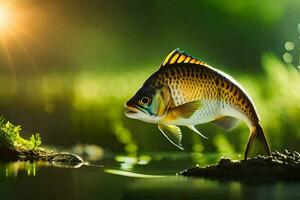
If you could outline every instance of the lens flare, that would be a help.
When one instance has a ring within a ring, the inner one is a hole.
[[[32,40],[32,34],[30,33],[31,21],[29,18],[34,15],[32,8],[23,4],[19,1],[9,1],[5,3],[0,3],[0,58],[6,62],[4,66],[8,67],[13,79],[15,79],[15,60],[12,58],[19,56],[23,56],[29,61],[30,65],[35,68],[35,64],[31,56],[26,44],[27,40]],[[12,55],[14,54],[21,54],[19,55]]]
[[[9,23],[10,19],[8,10],[4,7],[0,7],[0,30],[2,30],[6,28],[8,25],[9,27]]]

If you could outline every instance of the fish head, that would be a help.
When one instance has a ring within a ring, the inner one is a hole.
[[[160,87],[154,86],[145,85],[139,89],[135,95],[125,103],[125,115],[130,118],[137,119],[145,122],[152,123],[158,123],[166,114],[170,104],[170,91],[167,87],[163,86],[158,86]]]

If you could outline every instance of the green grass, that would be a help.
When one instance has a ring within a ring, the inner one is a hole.
[[[10,122],[5,120],[1,115],[0,120],[0,148],[18,149],[20,148],[30,150],[34,150],[38,148],[41,144],[41,139],[39,133],[32,134],[28,141],[20,136],[20,132],[22,129],[20,125],[16,126],[11,123]]]

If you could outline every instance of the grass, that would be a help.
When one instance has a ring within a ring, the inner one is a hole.
[[[32,150],[36,150],[41,144],[41,138],[39,133],[32,134],[28,141],[20,136],[20,132],[22,129],[20,125],[14,125],[8,121],[6,121],[1,115],[0,120],[0,148],[19,149]]]
[[[0,161],[46,161],[50,165],[61,167],[76,167],[83,164],[83,160],[78,156],[74,154],[66,153],[56,153],[52,150],[46,149],[40,147],[41,143],[41,139],[39,133],[33,134],[31,136],[28,140],[25,139],[20,136],[20,132],[22,129],[20,125],[16,126],[8,121],[6,121],[1,115],[0,120]]]

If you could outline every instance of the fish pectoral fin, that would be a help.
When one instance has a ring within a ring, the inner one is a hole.
[[[194,101],[192,101],[172,108],[171,109],[170,111],[175,118],[190,118],[201,106],[201,102],[198,100]]]
[[[212,122],[216,125],[226,130],[230,130],[234,128],[239,124],[239,120],[236,118],[228,116],[223,116],[213,121]]]
[[[196,129],[195,126],[187,126],[187,127],[198,134],[202,137],[206,139],[208,139],[206,136],[199,132],[200,131]]]
[[[172,125],[168,125],[158,124],[158,127],[159,129],[168,140],[173,144],[182,150],[184,150],[184,149],[181,143],[182,139],[182,136],[180,128],[176,126]]]

